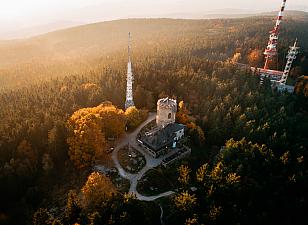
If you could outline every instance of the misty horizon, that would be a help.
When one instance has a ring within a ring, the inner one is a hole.
[[[59,29],[63,29],[75,26],[98,22],[108,21],[112,20],[134,18],[172,18],[195,19],[203,19],[212,14],[222,15],[245,14],[243,15],[265,12],[277,11],[280,6],[280,1],[275,0],[265,1],[265,0],[254,2],[256,1],[244,2],[239,0],[229,1],[228,2],[220,0],[213,2],[198,0],[189,1],[179,0],[172,0],[167,2],[162,0],[148,1],[133,0],[128,2],[123,0],[92,0],[88,1],[76,0],[68,0],[63,3],[59,0],[52,1],[48,0],[41,1],[35,0],[28,0],[21,3],[14,0],[2,4],[2,12],[0,16],[0,39],[12,39],[25,38],[48,32]],[[308,11],[308,2],[301,0],[295,0],[297,1],[287,2],[287,6],[286,10],[291,10]]]

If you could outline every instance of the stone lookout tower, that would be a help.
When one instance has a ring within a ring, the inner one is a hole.
[[[175,118],[177,110],[177,104],[176,100],[168,98],[159,99],[157,103],[157,110],[156,123],[158,127],[163,128],[167,126],[168,124],[172,124],[175,123]]]

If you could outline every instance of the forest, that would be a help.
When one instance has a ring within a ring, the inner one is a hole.
[[[108,137],[120,137],[125,131],[126,123],[132,129],[140,123],[146,111],[156,111],[156,100],[161,97],[174,97],[185,105],[179,108],[177,121],[186,124],[193,122],[201,129],[205,139],[200,138],[200,131],[192,129],[190,133],[195,158],[181,162],[178,166],[178,190],[174,196],[161,200],[165,210],[164,224],[305,224],[308,181],[308,82],[300,78],[293,94],[273,92],[268,81],[260,87],[258,76],[250,71],[237,67],[235,63],[246,63],[252,66],[262,66],[263,60],[262,52],[267,41],[267,34],[274,22],[267,16],[238,19],[192,20],[150,19],[132,19],[93,24],[52,33],[26,40],[0,41],[0,178],[0,224],[160,224],[159,216],[160,212],[157,203],[139,201],[132,195],[118,191],[107,177],[90,171],[97,156],[107,161],[111,159],[105,154],[98,156],[97,152],[106,148]],[[278,60],[271,65],[282,70],[288,48],[297,36],[301,50],[292,70],[290,82],[295,83],[297,78],[308,73],[308,19],[294,16],[285,20],[281,33]],[[127,54],[126,41],[128,30],[133,34],[133,45],[134,99],[137,108],[130,112],[124,111]],[[11,54],[13,49],[19,57]],[[80,135],[88,138],[86,142]]]

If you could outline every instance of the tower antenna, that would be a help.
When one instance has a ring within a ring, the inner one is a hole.
[[[279,82],[281,86],[282,85],[286,85],[286,82],[288,78],[294,59],[295,60],[298,53],[298,51],[300,47],[297,47],[297,39],[296,39],[293,46],[290,46],[290,48],[288,52],[287,58],[287,62],[282,76]]]
[[[131,34],[129,31],[128,36],[128,62],[132,61],[131,60]]]
[[[283,0],[276,22],[274,29],[271,31],[270,32],[269,40],[268,43],[267,47],[264,52],[265,58],[265,62],[264,69],[269,69],[269,65],[272,61],[275,56],[277,56],[277,48],[278,38],[279,34],[280,24],[282,20],[286,4],[286,0]]]
[[[127,109],[130,107],[134,106],[133,95],[133,80],[134,80],[132,71],[131,54],[131,34],[129,31],[128,36],[128,57],[127,74],[127,83],[126,94],[125,109]]]

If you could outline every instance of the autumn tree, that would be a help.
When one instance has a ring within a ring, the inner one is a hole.
[[[241,59],[242,58],[241,53],[235,53],[231,59],[231,61],[230,59],[231,63],[238,63]]]
[[[113,137],[117,138],[123,134],[125,132],[126,118],[124,113],[123,110],[119,109],[111,103],[109,102],[105,102],[97,107],[93,108],[94,112],[98,115],[102,125],[102,129],[106,137]]]
[[[69,157],[74,163],[77,168],[81,169],[92,165],[97,155],[104,150],[105,141],[104,134],[102,131],[102,125],[100,119],[97,114],[96,114],[89,109],[81,109],[73,114],[68,121],[68,126],[71,132],[71,137],[69,137],[67,141],[69,145]]]
[[[194,194],[189,194],[188,191],[185,191],[176,196],[174,200],[176,206],[179,210],[184,211],[188,211],[192,209],[196,204],[197,203],[197,199]]]
[[[187,108],[183,100],[179,102],[179,107],[178,111],[176,115],[176,121],[179,123],[186,125],[188,129],[188,134],[190,137],[193,144],[198,146],[202,146],[205,142],[205,136],[204,132],[201,127],[196,124],[196,119],[190,115],[191,113]]]
[[[75,112],[70,118],[67,123],[71,134],[67,141],[69,145],[69,157],[74,163],[77,168],[81,169],[92,165],[95,160],[98,156],[107,156],[104,154],[105,146],[105,137],[118,137],[125,131],[125,127],[126,119],[123,111],[117,108],[108,102],[93,108],[87,108],[81,109]]]
[[[180,101],[178,105],[179,105],[178,110],[176,114],[176,118],[177,122],[185,125],[192,121],[193,119],[189,116],[190,112],[189,111],[186,107],[184,101]]]
[[[92,208],[100,205],[102,202],[116,193],[116,189],[112,183],[109,178],[97,172],[94,172],[90,174],[86,183],[82,188],[81,190],[83,194],[83,201],[86,208]]]
[[[178,170],[179,174],[179,178],[178,179],[180,183],[186,186],[187,185],[188,185],[190,178],[190,174],[191,170],[188,166],[182,165],[181,165]]]
[[[134,107],[130,107],[125,111],[125,115],[127,119],[127,125],[128,129],[133,129],[137,127],[145,120],[147,115],[147,111],[142,110],[138,110],[137,108],[133,106]]]
[[[249,53],[249,54],[247,58],[248,60],[249,65],[253,67],[258,67],[262,64],[263,60],[263,54],[261,50],[255,49],[253,50]]]

